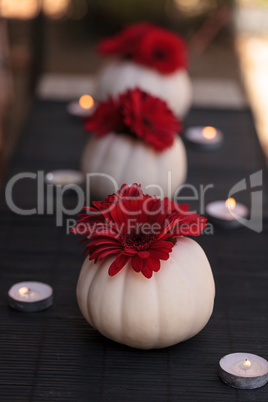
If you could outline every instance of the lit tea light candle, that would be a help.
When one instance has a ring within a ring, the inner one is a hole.
[[[233,198],[229,198],[225,201],[221,200],[212,202],[206,205],[206,213],[208,217],[211,221],[220,226],[225,227],[239,227],[245,221],[248,214],[248,208],[243,204],[235,202],[237,201]]]
[[[49,172],[45,175],[45,180],[47,184],[62,185],[74,184],[81,185],[84,181],[84,176],[82,172],[74,170],[67,169],[65,170],[57,170]]]
[[[220,377],[226,384],[235,388],[246,389],[253,389],[261,387],[265,385],[268,381],[268,362],[263,358],[257,355],[252,354],[248,353],[233,353],[225,356],[220,360],[219,365],[219,373]]]
[[[14,284],[9,290],[8,295],[8,304],[13,308],[20,311],[27,312],[35,312],[44,310],[48,308],[52,305],[53,301],[53,292],[52,287],[46,284],[39,282],[22,282]]]
[[[201,149],[208,150],[213,150],[218,149],[222,145],[223,139],[223,134],[220,130],[215,128],[216,127],[208,126],[204,127],[200,126],[191,127],[186,130],[184,134],[185,139],[193,145]]]
[[[73,101],[71,102],[67,105],[67,109],[68,113],[74,116],[83,117],[90,116],[94,110],[95,109],[94,104],[94,100],[92,96],[90,95],[85,94],[80,97],[79,100]]]

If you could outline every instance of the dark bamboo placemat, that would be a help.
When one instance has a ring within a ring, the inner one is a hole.
[[[218,361],[226,354],[238,351],[247,351],[268,358],[268,318],[267,189],[265,184],[264,205],[264,231],[258,234],[246,228],[231,230],[215,229],[214,235],[202,236],[197,239],[204,249],[211,263],[216,283],[216,296],[214,313],[206,328],[195,337],[185,342],[163,350],[139,351],[115,343],[104,338],[88,325],[80,313],[76,302],[75,289],[82,261],[81,250],[76,238],[66,234],[66,227],[55,227],[55,215],[43,215],[19,216],[9,210],[5,202],[4,188],[1,193],[0,210],[1,225],[0,230],[1,265],[0,276],[0,363],[1,367],[0,386],[0,402],[11,401],[157,401],[251,401],[266,402],[268,398],[268,386],[254,391],[241,391],[230,388],[221,382],[218,376]],[[263,169],[266,184],[267,177],[263,155],[257,139],[250,110],[230,111],[193,109],[190,113],[184,125],[215,125],[225,133],[225,145],[216,152],[201,152],[187,147],[189,166],[188,182],[195,185],[214,183],[215,187],[207,193],[206,201],[224,198],[229,189],[237,182],[257,171]],[[36,101],[23,136],[13,160],[6,182],[14,175],[23,171],[35,173],[39,170],[47,171],[60,168],[79,168],[79,158],[87,138],[79,121],[71,118],[65,113],[65,104],[60,102]],[[52,307],[45,312],[26,314],[10,309],[7,304],[7,292],[12,284],[25,280],[36,280],[48,283],[54,288],[54,302]],[[34,208],[36,203],[36,180],[28,179],[17,183],[14,187],[14,202],[22,208]],[[65,202],[70,208],[77,201],[72,193],[65,195]],[[239,199],[249,205],[249,192],[244,192]],[[192,208],[198,208],[198,203],[191,201]]]

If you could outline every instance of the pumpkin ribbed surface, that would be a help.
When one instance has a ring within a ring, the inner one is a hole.
[[[145,349],[166,347],[188,339],[198,333],[207,323],[213,310],[215,291],[214,280],[208,260],[202,248],[192,239],[181,237],[177,241],[167,261],[161,261],[161,267],[159,272],[153,274],[152,278],[148,279],[133,270],[128,263],[119,273],[112,277],[107,274],[113,257],[104,260],[95,264],[87,258],[82,267],[77,287],[77,297],[80,310],[89,323],[105,336],[115,341],[137,348]]]
[[[101,138],[92,137],[87,144],[82,157],[82,170],[85,174],[90,173],[95,173],[96,177],[90,177],[90,187],[96,199],[104,199],[107,195],[117,191],[117,187],[125,183],[140,183],[146,192],[151,195],[166,196],[172,197],[174,193],[185,180],[186,176],[187,166],[186,152],[182,140],[177,136],[172,147],[162,152],[156,152],[149,146],[142,141],[123,134],[117,134],[111,133]],[[109,175],[115,180],[114,186],[111,180],[101,175]],[[164,194],[162,194],[157,186],[160,186]]]

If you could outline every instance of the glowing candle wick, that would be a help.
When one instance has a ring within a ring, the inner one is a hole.
[[[250,367],[251,366],[251,362],[247,359],[245,359],[244,363],[244,367]]]
[[[217,134],[217,130],[213,127],[209,126],[203,128],[202,133],[203,137],[209,140],[215,138]]]
[[[82,95],[79,100],[79,105],[84,109],[89,109],[93,107],[94,103],[94,102],[93,98],[89,95]]]
[[[30,288],[25,286],[26,287],[21,287],[18,291],[19,295],[25,300],[33,300],[37,298],[39,294],[39,292]]]
[[[22,295],[24,295],[30,292],[30,289],[27,287],[23,287],[19,289],[19,293]]]
[[[225,202],[225,206],[230,210],[234,210],[234,209],[236,205],[236,200],[233,198],[228,198]]]

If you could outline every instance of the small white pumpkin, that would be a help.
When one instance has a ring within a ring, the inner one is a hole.
[[[190,79],[188,73],[185,69],[180,69],[170,74],[163,74],[157,71],[130,61],[118,60],[120,61],[114,61],[107,65],[100,73],[98,79],[97,89],[96,93],[100,100],[105,100],[109,95],[114,96],[124,92],[128,89],[138,87],[143,90],[166,101],[173,113],[181,118],[185,116],[191,106],[192,98],[192,88]]]
[[[149,279],[145,278],[141,273],[136,273],[131,267],[129,261],[119,273],[112,277],[108,275],[109,266],[115,257],[111,257],[95,264],[87,258],[82,267],[77,286],[77,298],[80,309],[86,320],[103,335],[115,341],[136,348],[146,349],[167,347],[185,340],[197,334],[207,323],[213,311],[215,292],[214,281],[209,262],[202,248],[191,238],[179,237],[167,261],[161,261],[161,269]]]
[[[82,156],[81,168],[84,174],[97,174],[90,177],[89,187],[95,198],[102,200],[108,195],[118,190],[121,185],[125,183],[140,183],[145,190],[147,194],[156,195],[162,198],[165,196],[172,197],[181,184],[185,181],[187,170],[187,160],[185,148],[181,139],[176,137],[172,146],[168,149],[162,152],[158,152],[141,140],[122,134],[111,133],[99,139],[93,136],[89,139]],[[106,178],[108,174],[112,179]]]

